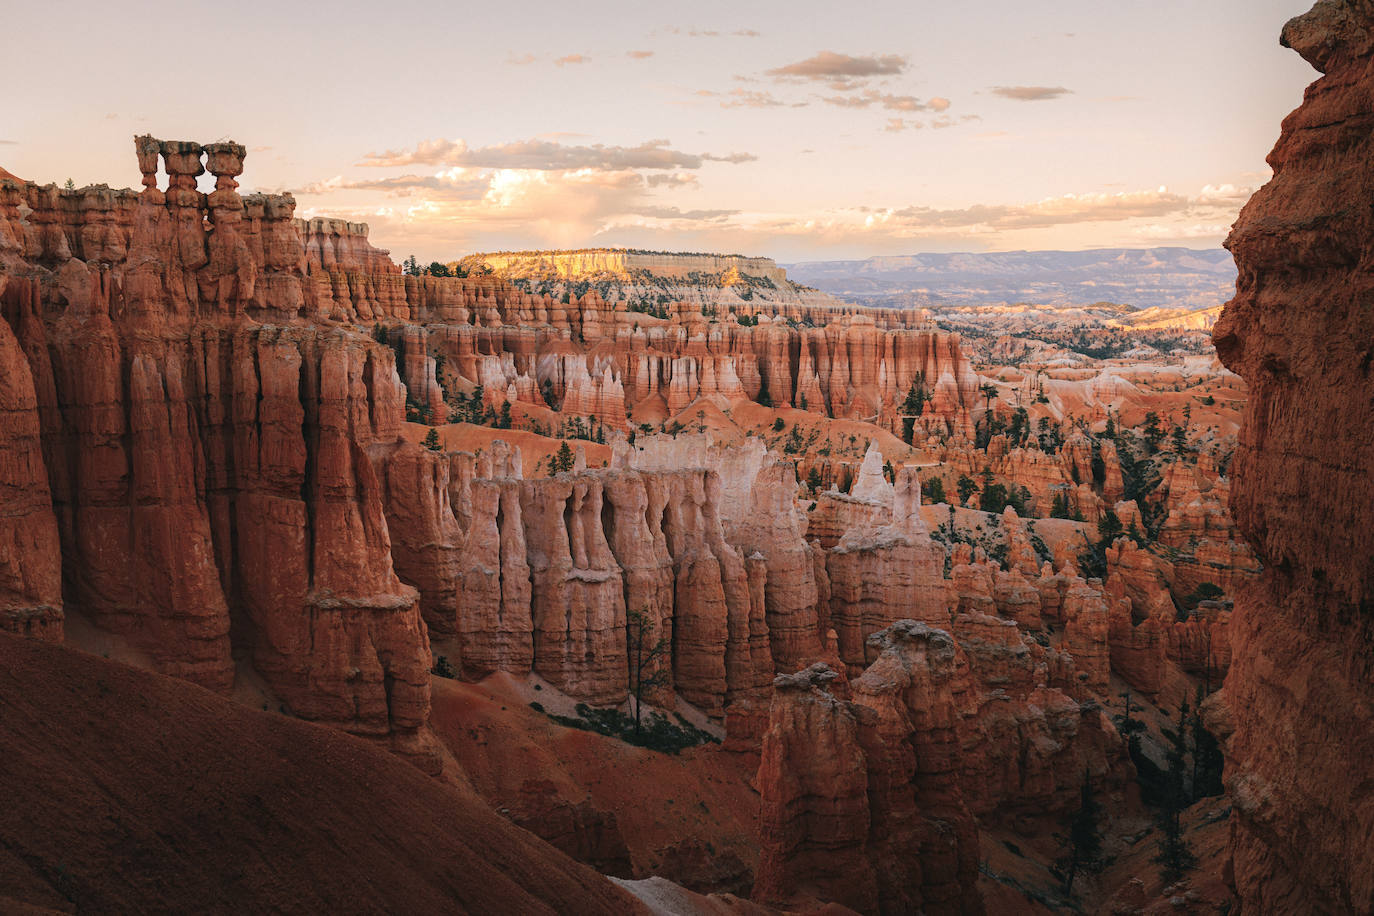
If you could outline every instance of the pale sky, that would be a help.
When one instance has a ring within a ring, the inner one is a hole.
[[[1247,195],[1270,175],[1264,159],[1314,71],[1277,42],[1282,23],[1310,7],[1306,0],[968,0],[964,2],[587,2],[474,4],[426,2],[70,2],[29,0],[3,14],[10,40],[1,58],[0,165],[29,180],[139,186],[132,134],[207,142],[231,138],[250,148],[241,190],[291,190],[301,215],[334,215],[371,223],[373,244],[426,261],[506,248],[616,246],[738,252],[794,260],[938,251],[1218,245]]]

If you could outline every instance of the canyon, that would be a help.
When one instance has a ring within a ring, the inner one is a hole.
[[[613,912],[810,912],[1293,912],[1374,912],[1369,783],[1374,576],[1363,518],[1373,491],[1365,257],[1367,158],[1373,7],[1325,0],[1287,26],[1282,40],[1321,72],[1271,154],[1275,177],[1246,207],[1228,242],[1238,268],[1235,298],[1211,321],[1059,304],[971,311],[845,303],[797,283],[770,259],[608,249],[472,254],[433,271],[395,264],[360,222],[297,217],[290,193],[238,193],[249,150],[238,143],[133,139],[143,189],[59,188],[0,174],[0,685],[6,703],[0,768],[23,795],[0,820],[0,904],[63,909],[190,905],[222,891],[225,907],[368,905]],[[221,816],[250,866],[233,875],[201,864],[224,854],[191,818],[163,830],[159,806]],[[1094,797],[1102,851],[1092,869],[1065,872],[1063,832]],[[1174,873],[1152,858],[1169,804],[1199,861]],[[1183,256],[1201,289],[1226,274],[1219,259]],[[108,814],[116,833],[73,823],[67,803]],[[312,855],[294,860],[276,827],[299,832]],[[158,895],[132,873],[179,873]],[[388,857],[354,828],[379,823]]]

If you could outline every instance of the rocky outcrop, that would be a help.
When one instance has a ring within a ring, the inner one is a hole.
[[[290,198],[239,197],[235,189],[245,150],[234,144],[201,145],[141,138],[135,143],[145,187],[141,194],[5,184],[7,237],[23,242],[0,251],[5,316],[28,365],[10,367],[21,400],[23,374],[31,377],[37,410],[14,425],[21,433],[37,420],[61,545],[62,603],[159,670],[226,692],[235,679],[235,652],[257,671],[272,701],[286,711],[385,742],[433,771],[439,760],[425,734],[431,658],[415,590],[401,583],[393,569],[382,482],[370,453],[399,438],[404,396],[391,351],[360,335],[299,320],[315,311]],[[217,179],[212,194],[196,191],[194,178],[207,168]],[[165,192],[155,186],[159,158],[170,179]],[[30,208],[21,218],[16,196]],[[42,538],[41,517],[30,529]]]
[[[1164,469],[1161,487],[1166,517],[1160,528],[1159,542],[1168,552],[1167,574],[1180,598],[1187,596],[1204,583],[1216,585],[1228,595],[1234,595],[1239,588],[1259,575],[1260,565],[1250,547],[1240,535],[1229,511],[1230,481],[1218,473],[1214,460],[1204,453],[1195,464],[1174,461]]]
[[[867,643],[870,635],[902,619],[915,619],[934,626],[948,626],[947,598],[943,572],[943,550],[933,542],[919,513],[920,503],[919,481],[914,468],[899,469],[896,486],[884,484],[890,523],[874,528],[852,527],[825,556],[830,592],[828,625],[837,633],[839,653],[851,676],[855,676],[876,659],[877,648]]]
[[[782,906],[807,898],[837,902],[863,913],[878,910],[878,884],[867,848],[871,824],[869,771],[859,735],[860,722],[854,706],[831,693],[830,685],[840,676],[820,662],[796,674],[776,677],[759,770],[761,856],[753,893],[754,900]]]
[[[983,819],[1014,820],[1074,810],[1085,771],[1098,787],[1120,795],[1128,779],[1124,744],[1099,702],[1086,698],[1080,703],[1067,691],[1082,686],[1072,675],[1075,660],[1026,636],[1009,620],[975,615],[961,615],[954,620],[954,634],[967,667],[967,683],[961,692],[964,714],[960,727],[962,754],[961,787],[971,809]]]
[[[884,911],[940,913],[983,913],[982,898],[976,888],[978,868],[978,832],[960,785],[961,755],[958,727],[960,715],[955,695],[956,645],[948,633],[916,621],[901,621],[870,637],[878,651],[877,660],[850,686],[855,706],[870,710],[863,718],[872,723],[861,732],[868,763],[872,821],[869,851],[876,871],[879,897]]]
[[[0,629],[57,641],[62,640],[61,550],[41,444],[37,396],[28,363],[8,323],[0,320],[0,508],[0,589]],[[30,300],[14,303],[29,320],[36,320]],[[24,293],[36,291],[25,286]]]
[[[1218,353],[1227,366],[1246,380],[1250,393],[1231,470],[1231,509],[1265,569],[1256,584],[1239,589],[1230,626],[1233,660],[1223,693],[1235,729],[1226,742],[1226,781],[1234,803],[1231,874],[1245,910],[1374,913],[1374,798],[1367,790],[1374,751],[1374,715],[1368,695],[1374,676],[1374,529],[1369,524],[1374,483],[1374,398],[1369,345],[1374,329],[1367,255],[1374,238],[1368,202],[1374,199],[1369,97],[1374,88],[1374,6],[1364,0],[1324,0],[1285,27],[1282,40],[1324,75],[1308,88],[1302,107],[1290,115],[1269,160],[1275,177],[1247,203],[1227,243],[1240,267],[1237,291],[1213,330]]]
[[[804,905],[808,899],[831,899],[863,912],[982,913],[982,900],[977,888],[978,830],[960,789],[959,710],[955,693],[957,648],[948,633],[908,619],[871,636],[878,659],[849,688],[850,702],[837,695],[841,677],[821,662],[795,675],[778,676],[759,772],[763,852],[753,897],[778,905]]]

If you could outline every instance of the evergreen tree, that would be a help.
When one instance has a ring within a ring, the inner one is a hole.
[[[442,451],[443,447],[437,429],[431,427],[423,441],[423,446],[433,451]]]
[[[1183,834],[1181,815],[1191,801],[1185,779],[1185,765],[1187,750],[1188,703],[1186,699],[1181,703],[1177,730],[1165,729],[1165,736],[1170,742],[1167,758],[1168,766],[1159,820],[1162,836],[1158,843],[1159,852],[1154,860],[1162,866],[1162,874],[1167,885],[1174,883],[1196,865],[1196,858]]]
[[[1067,833],[1062,839],[1064,854],[1055,862],[1064,881],[1064,892],[1071,895],[1075,878],[1081,870],[1092,870],[1099,866],[1102,846],[1102,835],[1098,825],[1100,806],[1095,798],[1089,773],[1085,768],[1080,793],[1080,807],[1072,814]]]
[[[1143,430],[1148,450],[1150,454],[1156,453],[1165,434],[1160,425],[1160,419],[1157,413],[1150,410],[1146,415]]]
[[[961,475],[956,486],[960,501],[960,505],[966,504],[971,496],[979,489],[977,483],[966,475]]]
[[[550,456],[549,476],[554,477],[561,473],[572,471],[575,461],[573,453],[565,439],[554,455]]]
[[[641,733],[641,711],[644,692],[667,685],[667,669],[655,663],[669,651],[670,641],[666,636],[655,641],[653,637],[655,626],[647,611],[642,609],[627,612],[627,626],[628,688],[633,699],[635,730],[635,739],[639,740]]]
[[[819,491],[823,485],[821,476],[817,468],[813,466],[808,473],[807,478],[807,485],[811,493],[815,493]]]
[[[927,504],[935,504],[945,502],[947,498],[945,492],[943,481],[941,477],[932,477],[922,483],[922,494]]]
[[[1192,777],[1194,797],[1198,798],[1222,795],[1225,789],[1222,780],[1224,760],[1218,741],[1202,722],[1201,705],[1205,697],[1203,684],[1197,687],[1196,703],[1191,722],[1191,733],[1193,744],[1193,764]]]
[[[508,400],[502,403],[499,417],[497,423],[497,428],[504,429],[511,429],[512,425],[511,406]]]

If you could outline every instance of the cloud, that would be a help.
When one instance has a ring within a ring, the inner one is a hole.
[[[992,88],[993,94],[1012,100],[1025,102],[1051,100],[1067,94],[1072,94],[1071,90],[1061,87],[1027,86],[997,86]]]
[[[949,100],[941,97],[935,97],[924,101],[914,96],[889,94],[870,89],[860,94],[823,97],[822,101],[839,107],[866,108],[876,104],[887,110],[910,112],[922,112],[926,111],[943,112],[951,106]]]
[[[1162,187],[1156,190],[1112,193],[1070,194],[1021,205],[979,205],[958,209],[937,209],[925,207],[909,207],[887,211],[887,217],[911,228],[981,228],[999,230],[1043,228],[1072,223],[1114,221],[1142,217],[1154,218],[1187,212],[1200,203],[1208,203],[1201,198],[1191,199]]]
[[[634,147],[596,145],[566,145],[546,140],[526,140],[484,147],[470,147],[462,140],[435,139],[422,141],[412,150],[390,150],[380,153],[367,153],[357,165],[372,167],[398,167],[418,165],[443,165],[470,168],[513,169],[539,171],[562,171],[580,169],[611,171],[642,169],[697,169],[707,160],[736,164],[753,161],[753,154],[736,152],[724,155],[686,153],[670,148],[668,140],[651,140]]]
[[[662,187],[677,188],[698,185],[697,176],[690,172],[674,172],[664,173],[660,172],[646,176],[646,185],[651,188]]]
[[[504,62],[508,65],[519,66],[528,65],[534,63],[537,59],[534,54],[528,53],[524,54],[518,57],[511,53]]]
[[[19,145],[17,141],[2,139],[0,139],[0,145]]]
[[[759,91],[736,88],[726,93],[717,92],[710,90],[698,90],[695,94],[702,97],[718,99],[721,108],[765,108],[789,106],[794,107],[805,107],[808,102],[787,102],[766,91]]]
[[[654,56],[655,52],[651,50],[631,50],[626,52],[626,56],[632,59],[642,60]]]
[[[685,31],[678,27],[668,27],[662,31],[674,35],[686,35],[690,37],[708,38],[729,37],[739,37],[754,38],[761,37],[762,33],[753,29],[739,29],[727,32],[713,29],[694,29]]]
[[[676,207],[651,206],[635,210],[633,215],[648,218],[662,220],[718,221],[738,214],[742,211],[731,209],[710,209],[682,210]]]
[[[921,122],[899,118],[889,118],[884,130],[888,132],[899,132],[910,129],[920,129],[924,126]]]
[[[558,58],[554,60],[555,65],[562,67],[568,65],[579,65],[589,63],[591,58],[580,53],[573,53]]]
[[[732,164],[740,164],[757,161],[758,157],[754,154],[741,152],[736,152],[723,155],[718,155],[707,153],[701,154],[701,158],[708,161],[722,162]]]
[[[857,87],[855,80],[865,80],[873,77],[898,75],[907,68],[908,59],[899,55],[881,55],[853,56],[830,51],[823,51],[810,58],[765,71],[765,75],[782,80],[812,80],[829,82],[834,89],[843,91]]]
[[[449,200],[477,200],[484,196],[489,186],[489,178],[480,174],[470,174],[466,169],[456,168],[430,176],[406,175],[377,179],[345,179],[339,176],[306,185],[294,192],[304,196],[327,194],[338,191],[381,191],[391,196],[404,197],[422,195]]]

